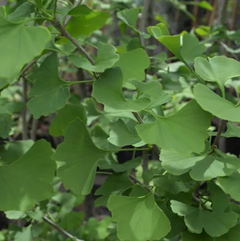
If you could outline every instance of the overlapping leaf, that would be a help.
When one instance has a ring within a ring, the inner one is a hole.
[[[49,128],[49,131],[51,135],[56,136],[60,136],[64,135],[65,130],[68,124],[76,118],[77,118],[81,119],[85,124],[86,122],[86,115],[85,110],[83,106],[79,104],[78,105],[74,104],[74,105],[67,104],[63,109],[59,110],[57,114],[54,118]]]
[[[53,157],[57,161],[61,162],[64,164],[57,169],[57,174],[61,179],[66,189],[70,189],[76,194],[80,194],[85,195],[89,193],[94,183],[95,174],[97,166],[98,160],[106,154],[107,152],[99,149],[94,145],[84,124],[80,119],[76,119],[68,125],[65,131],[64,142],[59,145]]]
[[[35,57],[41,54],[46,44],[50,39],[51,36],[49,31],[44,27],[32,27],[26,26],[22,23],[13,23],[6,19],[5,19],[3,15],[0,15],[0,33],[1,37],[0,42],[0,50],[1,54],[0,67],[0,77],[7,79],[9,83],[13,82],[16,77],[24,65],[28,63]],[[0,82],[0,86],[2,85]]]
[[[155,122],[136,126],[136,130],[145,143],[151,144],[155,144],[162,148],[174,150],[180,153],[184,154],[194,152],[199,153],[203,151],[205,146],[205,141],[208,137],[207,130],[210,124],[211,116],[210,114],[202,110],[198,104],[194,101],[192,101],[185,106],[178,112],[174,115],[167,117],[163,117],[159,116]]]
[[[4,138],[7,138],[9,135],[9,133],[13,124],[13,122],[12,117],[10,112],[6,110],[7,109],[1,106],[0,107],[0,136]]]
[[[122,91],[123,78],[122,73],[119,67],[115,67],[107,70],[102,74],[98,80],[94,82],[92,96],[99,102],[103,104],[104,104],[105,110],[105,111],[110,112],[118,112],[120,111],[125,112],[127,111],[138,112],[148,106],[150,102],[150,100],[146,98],[143,98],[135,100],[128,100],[124,98]]]
[[[240,163],[238,158],[229,156],[230,157],[208,156],[183,156],[174,151],[162,150],[161,153],[160,158],[162,161],[162,165],[165,170],[174,175],[181,175],[189,171],[190,176],[195,180],[199,181],[210,180],[216,177],[221,176],[227,176],[232,174],[236,169],[240,168]]]
[[[230,229],[231,228],[235,226],[237,222],[238,216],[236,213],[232,212],[225,212],[227,213],[219,212],[221,213],[215,212],[209,212],[209,211],[193,207],[177,201],[172,200],[171,203],[171,207],[174,213],[184,217],[184,220],[187,227],[190,232],[199,234],[202,233],[203,229],[204,229],[206,233],[213,237],[218,237],[222,235],[227,233]]]
[[[194,96],[199,105],[205,110],[211,113],[215,116],[221,119],[228,120],[234,122],[240,122],[240,107],[235,106],[235,105],[227,100],[222,98],[216,94],[207,87],[204,85],[200,84],[196,84],[194,87]]]
[[[219,86],[224,86],[225,82],[229,79],[240,76],[240,63],[234,59],[228,58],[225,56],[214,56],[216,57],[206,59],[202,58],[199,57],[195,59],[195,64],[194,64],[197,74],[203,79],[207,81],[214,82],[218,82]]]
[[[149,194],[143,197],[112,196],[110,196],[107,206],[112,213],[112,219],[117,222],[117,228],[118,236],[120,240],[142,241],[151,240],[159,240],[168,234],[171,228],[170,223],[167,217],[164,213],[158,206],[155,202],[153,193],[149,193]]]
[[[23,211],[28,209],[34,206],[36,201],[40,201],[50,197],[52,191],[52,187],[51,183],[55,174],[55,164],[51,157],[53,153],[50,144],[44,140],[40,140],[35,143],[28,151],[12,164],[0,167],[0,191],[5,194],[0,196],[0,202],[1,210],[19,210]]]
[[[128,86],[126,87],[132,86],[127,83],[130,80],[134,80],[143,81],[145,78],[145,69],[147,69],[150,65],[150,61],[148,56],[146,52],[141,48],[138,48],[131,51],[124,53],[120,53],[119,55],[120,59],[116,62],[114,66],[117,66],[121,68],[123,75],[123,86]]]
[[[75,37],[82,35],[88,36],[90,33],[103,27],[107,20],[111,15],[107,12],[98,12],[91,9],[87,6],[83,4],[74,8],[68,12],[68,15],[72,16],[70,21],[69,22],[66,27],[67,31],[69,31],[72,36]]]
[[[68,56],[68,59],[72,62],[79,68],[94,72],[104,72],[107,68],[111,68],[119,59],[119,55],[117,54],[116,53],[116,48],[113,46],[109,44],[102,43],[100,42],[98,46],[98,55],[94,65],[93,65],[85,58],[80,56],[72,55]]]
[[[52,113],[56,112],[58,110],[62,109],[65,105],[70,96],[69,86],[68,88],[69,83],[63,80],[59,77],[58,70],[58,60],[56,54],[52,54],[47,57],[41,65],[36,77],[36,82],[33,88],[30,93],[30,96],[35,96],[27,104],[28,108],[33,115],[35,119],[39,118],[42,115],[47,116]]]

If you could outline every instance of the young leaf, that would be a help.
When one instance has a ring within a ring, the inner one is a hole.
[[[232,174],[232,175],[225,177],[219,177],[217,180],[217,184],[223,191],[231,196],[234,200],[239,201],[240,201],[240,194],[239,190],[240,180],[240,175],[237,171]]]
[[[117,222],[117,229],[119,240],[143,241],[150,240],[159,240],[167,235],[171,229],[170,223],[167,217],[164,213],[158,206],[155,202],[154,198],[154,194],[152,192],[147,195],[143,197],[114,196],[110,196],[107,206],[112,213],[112,219]]]
[[[28,63],[35,57],[41,54],[46,44],[50,39],[51,35],[47,28],[43,27],[33,27],[25,26],[24,23],[13,23],[8,20],[4,18],[4,16],[0,15],[0,37],[1,35],[0,44],[0,51],[1,55],[0,66],[0,77],[8,79],[8,83],[12,83],[24,65]]]
[[[210,124],[211,116],[210,114],[202,110],[199,106],[195,101],[191,101],[190,103],[185,106],[179,111],[175,114],[171,116],[167,117],[161,117],[160,115],[154,123],[143,124],[136,126],[136,130],[145,143],[151,144],[155,144],[162,148],[167,149],[174,150],[180,153],[184,154],[193,152],[198,153],[202,152],[205,147],[205,141],[208,137],[207,130]]]
[[[65,131],[64,142],[58,146],[56,151],[53,157],[56,161],[63,162],[62,166],[58,168],[57,173],[64,185],[66,189],[71,189],[75,194],[80,195],[80,194],[85,195],[89,193],[94,183],[95,174],[98,162],[100,158],[107,154],[107,152],[99,149],[94,145],[84,124],[80,119],[76,119],[67,126]]]
[[[240,107],[235,106],[235,105],[227,100],[222,98],[216,94],[207,87],[202,84],[196,84],[194,87],[194,96],[199,105],[206,111],[207,111],[211,113],[215,116],[221,119],[228,120],[234,122],[240,122]]]
[[[121,68],[123,76],[123,86],[129,87],[129,83],[126,83],[130,80],[134,80],[143,81],[145,78],[145,69],[147,69],[150,65],[150,61],[148,56],[146,52],[141,48],[137,48],[137,49],[124,53],[120,53],[119,55],[120,59],[116,62],[114,66],[117,66]]]
[[[47,116],[52,113],[56,112],[58,110],[62,109],[65,105],[70,96],[70,90],[69,92],[68,82],[64,81],[59,77],[58,68],[58,62],[57,55],[54,53],[47,57],[41,65],[36,77],[36,82],[33,88],[30,92],[30,96],[34,96],[34,98],[29,101],[27,105],[30,111],[33,115],[36,120],[42,115]]]
[[[141,11],[141,9],[139,8],[132,8],[130,9],[125,9],[117,13],[117,17],[120,19],[131,28],[135,31],[139,33],[140,33],[137,28],[137,24],[138,16]]]
[[[80,56],[72,55],[68,56],[68,58],[72,63],[73,61],[74,65],[78,67],[89,71],[96,72],[104,72],[107,68],[111,68],[119,59],[119,55],[117,54],[116,53],[116,48],[113,46],[109,44],[104,44],[106,43],[99,42],[98,49],[98,55],[94,65],[93,65],[85,58]]]
[[[56,166],[54,162],[51,158],[53,153],[50,144],[44,140],[40,140],[35,143],[27,152],[16,161],[9,165],[0,167],[0,190],[6,195],[1,195],[0,202],[1,210],[17,210],[24,211],[34,206],[36,201],[40,201],[45,199],[51,196],[52,190],[52,186],[51,184],[53,179]]]
[[[30,19],[31,15],[32,11],[33,13],[34,8],[32,4],[28,2],[25,2],[19,6],[16,10],[8,15],[8,20],[10,20],[12,22],[19,22],[27,18],[28,16]]]
[[[83,106],[79,104],[77,105],[74,104],[74,105],[67,104],[63,109],[59,110],[50,125],[49,130],[50,134],[54,136],[63,136],[68,124],[76,118],[78,118],[84,122],[86,125],[86,115],[85,110]]]
[[[216,177],[221,176],[227,176],[232,174],[236,169],[240,168],[240,163],[238,158],[229,156],[230,157],[208,156],[183,156],[178,153],[174,151],[162,150],[161,153],[160,158],[162,161],[162,165],[165,170],[174,175],[181,175],[189,171],[190,176],[195,180],[199,181],[210,180]]]
[[[237,222],[238,216],[236,213],[232,212],[222,213],[221,211],[220,213],[214,212],[210,212],[207,210],[205,210],[193,207],[177,201],[172,200],[171,203],[171,207],[174,213],[184,217],[184,221],[190,232],[199,234],[202,233],[203,229],[204,229],[206,233],[213,237],[218,237],[228,232],[230,228],[234,227],[235,226]]]
[[[108,18],[110,18],[111,15],[107,12],[98,12],[91,9],[87,6],[83,4],[74,8],[68,12],[68,15],[72,16],[69,22],[66,27],[66,30],[74,37],[76,37],[82,35],[88,36],[94,31],[99,29],[103,27]]]
[[[207,81],[214,82],[218,82],[219,85],[223,87],[226,81],[229,79],[240,76],[240,63],[234,59],[228,58],[225,56],[214,56],[216,57],[210,58],[208,60],[199,57],[195,59],[195,64],[194,64],[197,74],[203,79]]]
[[[138,112],[148,106],[150,102],[150,100],[146,98],[143,98],[135,100],[128,100],[124,98],[122,91],[122,84],[123,78],[122,73],[119,67],[115,67],[115,68],[108,69],[102,74],[98,80],[94,82],[92,96],[99,102],[103,104],[104,104],[105,110],[105,111],[110,112],[117,112],[121,111],[124,112],[129,111],[134,112]]]

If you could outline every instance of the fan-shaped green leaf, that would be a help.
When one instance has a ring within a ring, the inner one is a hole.
[[[216,94],[207,87],[201,84],[196,84],[194,87],[194,96],[199,105],[205,110],[211,113],[215,116],[221,119],[228,120],[234,122],[240,122],[240,107],[235,106],[235,105],[227,100],[222,98]]]
[[[9,133],[13,124],[12,116],[11,113],[6,110],[6,108],[0,106],[0,136],[4,138],[7,138],[9,135]]]
[[[98,80],[94,82],[92,96],[99,102],[103,104],[104,104],[105,110],[105,111],[110,112],[117,112],[121,111],[125,112],[127,111],[138,112],[148,106],[150,102],[150,100],[146,98],[143,98],[135,100],[128,100],[124,98],[122,91],[122,84],[123,78],[122,73],[119,67],[115,67],[115,68],[108,69],[102,74]]]
[[[229,79],[240,76],[240,63],[234,59],[228,58],[224,56],[216,56],[212,58],[209,58],[208,60],[199,57],[195,59],[195,64],[194,64],[197,74],[203,79],[207,81],[214,82],[218,82],[220,86],[224,86],[225,82]]]
[[[111,68],[119,59],[119,55],[117,54],[116,53],[116,48],[113,46],[109,44],[102,43],[100,42],[98,46],[98,55],[94,65],[93,65],[85,58],[80,56],[72,55],[68,56],[68,58],[72,63],[73,61],[74,65],[78,67],[89,71],[96,72],[104,72],[107,68]]]
[[[70,90],[69,92],[68,82],[64,81],[59,77],[58,70],[58,60],[56,54],[52,54],[47,57],[41,65],[36,77],[36,82],[33,88],[30,93],[30,95],[35,97],[29,101],[27,105],[30,111],[33,115],[35,119],[39,118],[42,115],[47,116],[52,113],[56,112],[58,110],[62,109],[65,105],[70,96]]]
[[[46,44],[50,39],[51,36],[49,31],[44,27],[28,27],[23,24],[25,23],[13,23],[6,19],[0,14],[0,37],[1,35],[0,44],[0,51],[1,55],[0,66],[0,76],[9,80],[9,84],[14,80],[24,65],[28,63],[35,57],[41,54]]]
[[[118,236],[120,240],[142,241],[151,240],[159,240],[168,234],[171,229],[170,223],[167,217],[164,213],[158,206],[155,202],[153,193],[149,193],[149,194],[143,197],[137,198],[139,197],[115,196],[110,196],[108,203],[108,207],[112,214],[112,219],[117,222],[117,228]]]
[[[51,158],[53,153],[50,144],[44,140],[40,140],[35,143],[27,152],[12,164],[0,167],[0,190],[6,195],[1,195],[0,202],[1,210],[18,210],[23,211],[29,209],[35,205],[36,201],[40,201],[45,199],[51,196],[52,190],[52,183],[56,166],[54,162]]]
[[[191,101],[190,103],[185,106],[179,111],[175,114],[171,116],[167,117],[161,117],[160,115],[154,123],[143,124],[136,126],[136,130],[145,143],[151,144],[155,144],[162,148],[176,150],[177,152],[186,154],[187,153],[194,152],[199,153],[203,151],[205,147],[205,141],[208,137],[207,130],[210,124],[211,115],[201,109],[195,101]]]
[[[65,131],[64,142],[58,146],[56,151],[53,157],[56,161],[62,162],[64,164],[57,169],[57,174],[61,179],[66,189],[70,189],[76,194],[80,194],[84,195],[89,193],[94,183],[95,174],[97,166],[98,160],[106,154],[107,152],[99,149],[94,145],[84,124],[80,119],[74,119],[67,127]]]
[[[238,216],[237,214],[233,212],[221,213],[214,212],[210,212],[207,210],[205,210],[193,207],[177,201],[172,200],[171,203],[171,207],[174,213],[178,214],[180,216],[184,216],[184,221],[190,232],[199,234],[202,233],[203,229],[207,232],[206,233],[213,237],[218,237],[228,232],[231,228],[235,226],[237,222]]]

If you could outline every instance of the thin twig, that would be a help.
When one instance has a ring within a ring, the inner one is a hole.
[[[30,138],[34,141],[36,141],[36,134],[39,120],[38,119],[34,119],[33,117],[33,119],[30,132]]]
[[[219,141],[221,137],[221,135],[225,128],[225,126],[227,123],[227,121],[225,120],[220,120],[220,125],[216,136],[212,145],[212,147],[214,147],[218,146]]]
[[[83,55],[89,60],[92,65],[96,64],[95,63],[95,61],[93,59],[81,45],[74,39],[71,35],[63,26],[60,22],[60,21],[55,19],[51,21],[53,22],[52,23],[54,27],[60,31],[61,35],[65,37],[70,40]]]
[[[145,189],[149,192],[151,192],[151,189],[146,186],[132,175],[129,175],[129,178],[134,182],[142,186],[144,186]]]
[[[22,112],[22,140],[27,140],[28,138],[28,131],[27,114],[27,81],[24,77],[20,78],[22,79],[23,89],[22,96],[23,94],[23,100],[24,106]]]
[[[65,20],[64,25],[65,27],[70,21],[72,16],[68,15]],[[82,2],[84,0],[78,0],[74,6],[75,7],[79,6]]]
[[[23,70],[20,75],[20,77],[24,77],[26,72],[37,62],[38,58],[34,60],[29,63]]]
[[[82,240],[77,238],[72,235],[65,230],[60,227],[55,223],[47,217],[45,217],[47,216],[43,217],[43,220],[49,224],[54,228],[63,234],[67,237],[73,240],[78,241],[84,241]]]
[[[144,0],[144,2],[142,14],[139,28],[142,33],[140,37],[141,39],[141,43],[144,48],[145,46],[145,41],[144,34],[143,34],[145,31],[147,19],[148,13],[149,8],[151,0]]]

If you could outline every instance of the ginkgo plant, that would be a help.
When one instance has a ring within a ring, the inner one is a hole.
[[[240,168],[240,159],[231,153],[225,153],[219,149],[220,137],[240,137],[240,121],[239,92],[240,63],[234,59],[207,51],[206,41],[202,42],[192,33],[183,32],[178,35],[171,35],[164,23],[148,26],[147,31],[139,29],[139,14],[143,11],[142,7],[118,10],[114,17],[110,10],[95,8],[81,2],[74,5],[70,2],[58,1],[29,0],[12,9],[5,6],[0,6],[0,135],[3,142],[0,147],[0,210],[5,212],[6,218],[24,220],[24,225],[18,227],[13,225],[0,233],[0,240],[98,240],[123,240],[138,241],[157,240],[168,241],[181,240],[234,241],[240,239],[239,222],[240,208],[239,204]],[[94,182],[99,172],[108,175],[103,185],[96,190],[95,207],[106,206],[112,214],[99,221],[93,218],[84,223],[84,212],[75,212],[75,208],[83,203],[85,196],[93,192]],[[128,41],[122,42],[111,36],[104,39],[98,31],[103,27],[108,29],[115,16],[128,36]],[[149,57],[146,44],[148,38],[153,38],[168,49],[174,62],[170,63],[165,52]],[[39,127],[39,121],[47,124],[47,136],[35,136]],[[118,153],[131,150],[132,156],[125,164],[119,160]],[[214,131],[210,122],[215,118],[221,121],[218,129]],[[228,84],[235,87],[236,93],[230,95],[226,90]],[[89,96],[81,96],[83,84],[88,86],[82,91],[89,92]],[[201,1],[200,7],[211,8],[206,1]],[[73,75],[84,79],[68,78]],[[75,73],[81,70],[82,76]],[[53,143],[52,139],[61,141]]]

